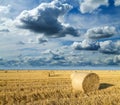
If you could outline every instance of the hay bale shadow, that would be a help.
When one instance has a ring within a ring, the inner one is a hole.
[[[108,88],[115,85],[112,84],[106,83],[101,83],[99,87],[99,90]]]

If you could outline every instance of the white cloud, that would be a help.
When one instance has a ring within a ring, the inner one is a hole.
[[[4,60],[2,59],[4,58],[0,57],[0,61]]]
[[[0,32],[9,32],[9,30],[7,29],[0,29]]]
[[[78,35],[77,31],[72,27],[67,25],[67,26],[63,23],[59,21],[60,17],[62,16],[72,8],[69,4],[63,4],[60,2],[56,0],[49,3],[42,3],[37,7],[29,11],[25,10],[16,18],[15,22],[16,26],[20,27],[21,28],[28,29],[32,31],[40,33],[44,33],[47,36],[52,37],[50,36],[55,37],[62,37],[66,35],[66,34],[70,34],[74,36]]]
[[[83,13],[91,13],[102,5],[108,6],[108,0],[83,0],[83,1],[80,5],[80,11]]]
[[[77,50],[97,50],[99,47],[99,43],[91,40],[84,40],[80,42],[74,42],[72,45],[73,48]]]
[[[76,50],[74,51],[70,48],[72,47],[68,47],[62,48],[64,47],[59,47],[58,49],[54,48],[49,50],[43,51],[43,53],[40,51],[36,51],[40,54],[31,56],[29,55],[24,55],[26,56],[21,55],[21,57],[17,58],[13,58],[9,60],[5,60],[5,59],[0,60],[0,66],[3,65],[11,67],[13,67],[13,68],[18,66],[21,67],[43,67],[43,66],[47,68],[47,67],[60,66],[64,67],[65,66],[73,66],[71,67],[78,66],[83,66],[88,65],[86,66],[95,65],[116,65],[120,64],[120,58],[117,54],[116,56],[112,55],[111,56],[107,54],[108,55],[100,53],[99,53],[95,51],[93,52],[91,51],[90,50],[88,55],[88,51],[80,51]],[[30,52],[32,51],[30,50],[29,50]]]
[[[112,42],[114,41],[109,40],[108,41],[100,42],[100,47],[99,51],[103,53],[110,54],[119,54],[120,52],[120,41]]]
[[[120,0],[115,0],[115,6],[120,6]]]
[[[114,62],[118,64],[120,64],[120,55],[116,55],[114,58]]]
[[[114,57],[108,57],[104,59],[103,62],[105,65],[116,65],[116,63],[114,61]]]
[[[112,26],[105,26],[101,27],[97,27],[93,28],[87,30],[86,35],[88,38],[95,39],[105,38],[110,37],[116,34],[116,28]]]
[[[0,32],[5,33],[11,31],[9,29],[9,25],[11,27],[12,20],[9,18],[11,7],[10,5],[6,6],[1,6],[0,4]]]
[[[91,40],[84,40],[80,42],[75,42],[70,46],[76,50],[94,50],[99,53],[104,54],[102,53],[107,54],[109,54],[107,55],[112,54],[120,54],[120,41],[115,41],[109,40],[98,42]]]
[[[1,2],[0,3],[2,5],[6,6],[10,4],[12,9],[11,9],[11,12],[9,16],[12,16],[12,18],[15,18],[19,13],[22,12],[23,10],[28,10],[33,8],[38,5],[40,2],[39,1],[43,1],[43,0],[29,0],[29,1],[26,1],[26,0],[17,0],[17,1],[16,0],[0,0]],[[44,1],[46,1],[44,0]]]
[[[11,9],[11,6],[9,5],[7,6],[0,6],[0,17],[4,17],[2,16],[9,14]]]
[[[21,41],[17,42],[18,45],[25,45],[25,42]]]

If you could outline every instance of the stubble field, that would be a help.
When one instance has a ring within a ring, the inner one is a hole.
[[[71,70],[59,70],[55,71],[41,70],[10,70],[6,71],[2,70],[0,72],[0,105],[120,105],[120,71],[114,70],[116,71],[106,71],[102,70],[102,71],[95,70],[93,71],[79,70],[79,72],[93,72],[98,74],[100,78],[100,85],[99,90],[90,92],[88,93],[79,92],[75,94],[72,90],[71,81],[70,76],[73,71]]]

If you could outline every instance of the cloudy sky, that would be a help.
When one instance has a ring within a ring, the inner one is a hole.
[[[41,68],[50,69],[54,69],[52,68],[58,69],[62,68],[75,69],[76,67],[85,69],[92,67],[101,67],[109,69],[113,67],[120,68],[120,20],[119,22],[120,14],[120,0],[0,0],[0,69],[9,68],[16,68],[20,69],[25,68],[29,68],[36,69],[34,68],[43,69]]]

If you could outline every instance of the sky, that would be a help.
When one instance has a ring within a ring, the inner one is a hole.
[[[25,69],[23,68],[30,69],[61,69],[59,68],[66,69],[73,69],[77,68],[87,69],[94,68],[98,67],[104,69],[115,69],[120,67],[120,20],[119,22],[120,14],[120,0],[27,0],[0,0],[0,69],[9,69],[9,68],[13,69],[17,68],[18,69]]]

